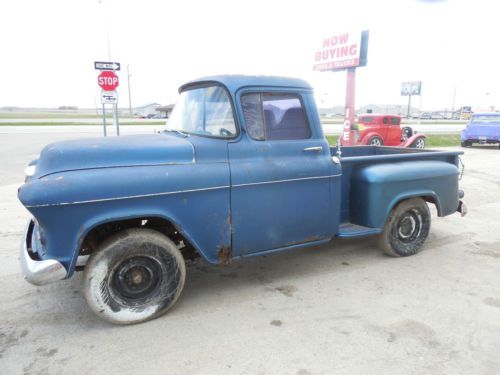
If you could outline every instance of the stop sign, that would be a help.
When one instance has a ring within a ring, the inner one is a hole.
[[[119,80],[117,75],[112,71],[106,71],[106,70],[101,72],[98,76],[98,84],[103,90],[108,91],[113,91],[117,88],[119,84]]]

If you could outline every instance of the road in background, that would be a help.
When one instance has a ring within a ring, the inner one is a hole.
[[[102,126],[98,125],[61,125],[47,126],[43,125],[23,126],[6,126],[0,126],[0,134],[33,133],[88,133],[98,136],[102,136]],[[452,133],[458,133],[466,126],[463,124],[441,124],[417,124],[411,125],[414,129],[425,134]],[[125,125],[120,127],[121,134],[137,134],[152,133],[156,130],[161,130],[165,125],[165,121],[152,125]],[[340,135],[343,125],[339,123],[323,123],[323,127],[325,135]],[[108,134],[113,135],[115,130],[112,126],[108,125]],[[151,122],[151,120],[143,120],[146,122]],[[48,121],[39,121],[44,123]],[[66,120],[63,122],[69,122]]]

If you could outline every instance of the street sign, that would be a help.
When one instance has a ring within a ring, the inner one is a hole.
[[[101,93],[101,103],[104,104],[116,104],[118,103],[118,99],[117,92],[115,91],[104,91],[104,89]]]
[[[119,62],[94,61],[94,69],[101,71],[97,78],[97,84],[101,87],[102,119],[104,136],[107,136],[106,125],[106,104],[112,104],[114,115],[114,122],[116,126],[116,136],[120,135],[119,129],[118,100],[116,89],[119,85],[119,79],[115,72],[120,70],[121,67]]]
[[[113,91],[117,88],[119,84],[119,80],[117,75],[112,71],[107,70],[103,70],[98,76],[98,85],[105,91]]]
[[[103,70],[120,71],[120,63],[118,62],[109,62],[95,61],[94,64],[95,69],[98,70]]]

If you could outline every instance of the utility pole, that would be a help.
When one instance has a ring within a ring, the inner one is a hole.
[[[127,64],[127,71],[128,89],[129,107],[129,112],[131,118],[132,116],[132,109],[131,94],[130,79],[131,75],[129,69],[129,64]]]
[[[455,105],[456,95],[457,86],[455,85],[454,87],[453,98],[451,114],[451,118],[453,118]]]
[[[412,97],[411,92],[408,97],[408,101],[407,114],[407,119],[411,118],[410,117],[411,105],[411,95]]]

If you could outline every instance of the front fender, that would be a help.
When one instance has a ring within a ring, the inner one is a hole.
[[[230,248],[231,244],[229,217],[229,209],[212,214],[209,221],[191,219],[182,212],[191,208],[189,204],[182,208],[171,199],[166,199],[162,197],[149,197],[130,200],[126,205],[119,201],[112,201],[74,206],[57,206],[33,208],[30,209],[39,223],[43,232],[44,244],[43,251],[40,255],[41,259],[55,259],[62,263],[68,271],[68,278],[73,274],[81,247],[84,240],[90,231],[99,225],[116,221],[145,217],[157,217],[168,221],[173,224],[176,228],[200,254],[205,260],[211,263],[219,263],[218,251],[223,248]],[[189,201],[193,201],[193,205],[204,211],[203,205],[205,201],[201,196],[197,197],[193,193],[183,198]]]
[[[74,269],[79,251],[86,234],[96,226],[107,222],[142,217],[161,217],[173,223],[185,237],[208,262],[217,263],[220,249],[231,249],[230,188],[228,165],[224,163],[206,163],[202,165],[176,166],[143,166],[128,168],[107,168],[84,171],[75,171],[56,174],[33,180],[22,186],[19,192],[19,199],[38,221],[44,238],[44,245],[40,255],[41,259],[56,259],[64,265],[70,277]]]
[[[416,133],[418,134],[415,134],[411,137],[407,139],[403,142],[397,147],[411,147],[411,146],[417,139],[422,138],[427,138],[424,134],[420,133]]]
[[[70,266],[70,272],[73,272],[83,241],[90,232],[95,228],[103,224],[126,220],[144,218],[159,218],[170,222],[176,229],[195,249],[208,263],[218,263],[219,260],[217,251],[211,251],[211,245],[207,243],[206,239],[200,237],[199,232],[197,235],[197,229],[190,222],[186,222],[185,218],[178,215],[173,209],[161,209],[157,207],[153,207],[155,204],[147,204],[141,203],[142,208],[126,209],[119,207],[108,207],[105,213],[96,213],[96,215],[88,217],[77,234],[73,247],[74,251]],[[226,237],[217,244],[217,248],[230,247],[230,236],[228,232]],[[227,230],[222,227],[221,231]]]

